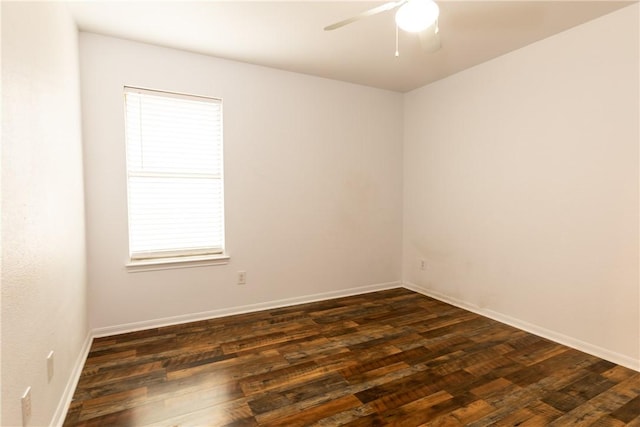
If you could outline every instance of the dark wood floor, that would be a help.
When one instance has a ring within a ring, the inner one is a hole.
[[[386,291],[95,339],[64,424],[68,426],[362,426],[573,426],[640,426],[640,373],[634,371],[404,289]]]

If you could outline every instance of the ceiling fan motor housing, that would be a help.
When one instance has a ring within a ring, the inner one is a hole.
[[[420,32],[426,29],[435,23],[439,15],[439,6],[432,0],[409,0],[397,10],[395,17],[396,24],[403,30],[409,32]]]

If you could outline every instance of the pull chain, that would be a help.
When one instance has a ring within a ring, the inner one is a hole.
[[[395,45],[396,49],[395,53],[395,57],[399,57],[398,38],[398,25],[396,25],[396,30],[395,37],[396,35],[395,41]]]

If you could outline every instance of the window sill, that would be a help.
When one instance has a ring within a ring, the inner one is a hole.
[[[138,272],[160,270],[186,268],[217,265],[223,265],[228,264],[230,257],[225,254],[219,254],[217,255],[206,255],[182,257],[163,258],[140,260],[133,260],[126,264],[126,270],[129,272]]]

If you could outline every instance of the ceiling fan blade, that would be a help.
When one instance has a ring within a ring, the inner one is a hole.
[[[361,19],[364,18],[375,15],[379,13],[387,11],[397,7],[407,2],[409,0],[401,0],[399,1],[395,1],[389,2],[377,7],[370,9],[352,17],[335,23],[324,28],[325,31],[330,31],[344,26]]]
[[[438,20],[432,25],[426,29],[418,33],[419,38],[421,47],[424,51],[429,53],[433,53],[440,49],[442,45],[438,25]]]

